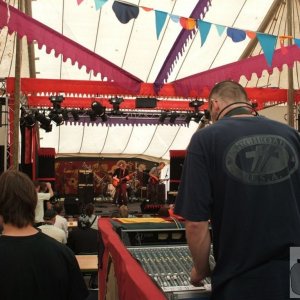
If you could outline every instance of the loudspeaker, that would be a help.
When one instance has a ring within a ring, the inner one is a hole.
[[[88,185],[86,186],[82,185],[78,185],[78,197],[80,202],[86,204],[88,203],[92,203],[94,200],[94,189],[93,185]]]
[[[46,156],[38,156],[37,159],[37,177],[40,178],[55,178],[55,159],[54,157]]]
[[[136,98],[136,108],[155,108],[157,104],[157,99],[155,98]]]
[[[78,183],[81,184],[93,184],[93,172],[90,170],[79,170],[78,173]]]
[[[80,207],[81,207],[80,203],[79,198],[75,197],[66,197],[64,201],[64,205],[65,215],[80,215],[81,211]]]

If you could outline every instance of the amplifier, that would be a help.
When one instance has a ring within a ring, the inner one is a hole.
[[[166,295],[168,299],[209,299],[211,288],[211,283],[210,278],[205,278],[202,282],[202,286],[196,287],[190,284],[190,272],[193,264],[191,256],[187,245],[181,245],[179,246],[165,246],[143,247],[128,247],[129,252],[136,258],[146,272],[158,285]],[[212,269],[215,264],[212,254],[210,256],[210,265]]]

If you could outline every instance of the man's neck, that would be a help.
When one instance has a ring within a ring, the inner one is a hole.
[[[36,234],[39,231],[31,225],[28,225],[24,227],[20,228],[17,227],[9,223],[5,224],[4,222],[3,226],[3,230],[2,235],[11,236],[28,236]]]

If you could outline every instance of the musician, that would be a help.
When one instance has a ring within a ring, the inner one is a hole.
[[[156,202],[160,202],[158,198],[159,193],[158,192],[159,185],[161,182],[160,175],[161,177],[161,170],[165,167],[165,163],[164,162],[160,162],[158,166],[152,168],[149,173],[148,190],[148,197],[150,201],[156,203]]]
[[[118,166],[115,170],[113,174],[113,184],[115,187],[115,192],[113,200],[113,203],[119,206],[123,205],[127,205],[128,200],[127,189],[127,182],[130,178],[128,169],[126,167],[126,162],[124,161],[119,161]]]

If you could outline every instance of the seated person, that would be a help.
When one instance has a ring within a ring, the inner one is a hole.
[[[68,237],[68,223],[66,219],[62,215],[63,209],[63,205],[59,203],[55,203],[57,204],[54,204],[53,208],[56,212],[57,213],[55,221],[54,226],[61,229],[65,232],[66,237]]]
[[[87,215],[81,215],[78,220],[78,227],[73,229],[69,233],[67,241],[67,246],[72,249],[75,254],[86,253],[97,253],[98,249],[98,231],[95,229],[91,228],[91,224]]]
[[[98,230],[98,218],[94,213],[95,209],[93,204],[92,203],[88,203],[85,207],[85,213],[88,217],[91,225],[90,227],[94,229]]]
[[[56,218],[56,212],[53,210],[46,210],[44,214],[44,224],[38,227],[43,233],[53,238],[59,242],[66,244],[67,240],[65,232],[61,229],[54,226]]]

